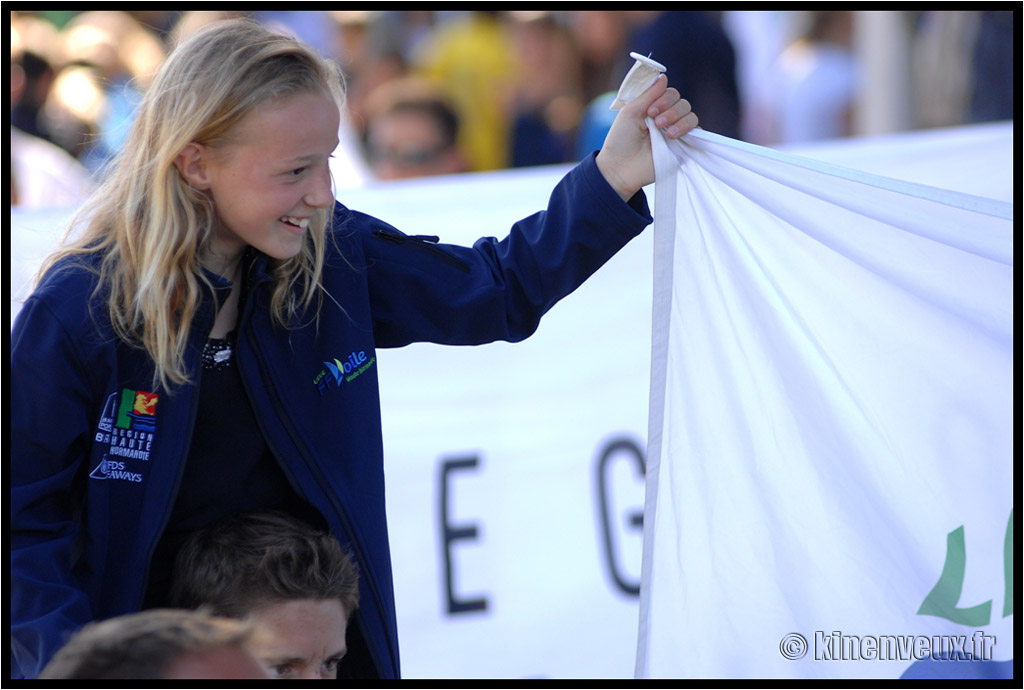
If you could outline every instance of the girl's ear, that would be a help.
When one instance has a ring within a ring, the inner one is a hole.
[[[174,160],[174,164],[187,183],[195,189],[207,190],[211,187],[207,167],[209,152],[205,146],[196,142],[190,142]]]

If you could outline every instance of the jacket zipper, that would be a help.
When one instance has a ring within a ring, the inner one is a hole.
[[[349,544],[361,564],[369,562],[358,541],[353,538],[355,533],[347,513],[332,492],[326,489],[329,485],[319,465],[309,456],[304,444],[295,443],[305,463],[318,483],[325,497],[341,520]],[[267,385],[266,390],[278,419],[294,443],[298,437],[285,413],[272,385]],[[373,578],[366,578],[366,582],[371,592],[381,620],[388,629],[388,619],[382,605],[381,596]],[[261,380],[267,383],[270,379],[263,356],[255,336],[250,332],[250,338],[260,370]],[[380,652],[376,647],[371,635],[363,634],[364,640],[374,660],[382,658]],[[257,414],[257,421],[263,434],[276,458],[281,458],[265,428],[263,420]],[[293,487],[297,487],[295,479],[287,464],[278,460],[278,461]],[[392,657],[392,666],[397,677],[399,668],[397,659]],[[247,393],[251,397],[244,375],[242,381]]]
[[[202,349],[214,325],[211,318],[210,326],[200,340],[197,347],[198,355],[193,367],[194,375],[188,425],[182,455],[182,459],[179,463],[170,500],[164,510],[156,536],[150,545],[146,555],[143,585],[137,604],[137,608],[141,609],[147,594],[152,563],[152,558],[170,519],[181,485],[187,460],[190,452],[195,423],[198,415],[199,395],[198,393],[202,377]]]
[[[436,246],[440,237],[427,235],[406,235],[381,227],[373,228],[373,235],[378,238],[394,244],[412,247],[445,261],[464,273],[470,273],[470,265]]]
[[[199,401],[198,392],[202,377],[201,350],[201,345],[199,358],[194,369],[194,381],[190,406],[189,420],[180,462],[179,462],[170,501],[166,504],[155,539],[151,543],[146,554],[143,584],[137,604],[137,609],[141,609],[147,594],[153,555],[165,531],[175,504],[182,480],[189,453],[196,420]]]

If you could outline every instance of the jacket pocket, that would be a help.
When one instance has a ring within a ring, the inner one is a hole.
[[[373,235],[378,239],[425,253],[446,262],[464,273],[469,274],[471,269],[469,264],[438,246],[439,238],[435,236],[423,235],[407,235],[382,227],[373,228]]]

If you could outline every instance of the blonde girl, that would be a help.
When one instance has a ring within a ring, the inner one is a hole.
[[[654,180],[645,116],[672,137],[684,135],[697,119],[664,78],[621,111],[601,151],[588,157],[556,186],[546,210],[516,223],[501,242],[490,237],[464,248],[402,233],[380,220],[347,208],[335,200],[327,161],[337,145],[342,92],[338,67],[305,45],[247,20],[229,20],[203,30],[175,48],[147,91],[124,151],[85,211],[80,239],[55,255],[12,329],[12,654],[15,677],[33,677],[73,632],[87,622],[166,604],[169,566],[187,534],[230,514],[281,509],[334,534],[359,566],[361,604],[349,624],[347,648],[338,676],[398,678],[400,671],[383,483],[383,458],[375,350],[419,341],[458,344],[521,340],[532,333],[542,315],[652,221],[641,188]]]

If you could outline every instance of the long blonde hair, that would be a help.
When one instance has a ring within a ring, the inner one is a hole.
[[[99,278],[96,294],[104,294],[111,324],[118,338],[144,348],[154,361],[156,382],[167,388],[190,380],[184,357],[193,321],[205,292],[213,289],[200,268],[199,253],[209,239],[215,218],[213,201],[206,192],[195,190],[183,179],[173,161],[191,141],[213,146],[224,142],[234,126],[254,109],[274,99],[296,92],[323,88],[341,108],[344,100],[340,67],[300,41],[274,33],[257,22],[245,19],[216,22],[181,43],[168,57],[146,91],[123,151],[112,165],[106,179],[79,214],[83,233],[48,259],[43,272],[62,259],[74,255],[100,255],[96,265]],[[321,294],[321,281],[331,208],[316,213],[300,254],[283,261],[270,259],[269,269],[275,280],[271,303],[272,319],[282,327]]]

